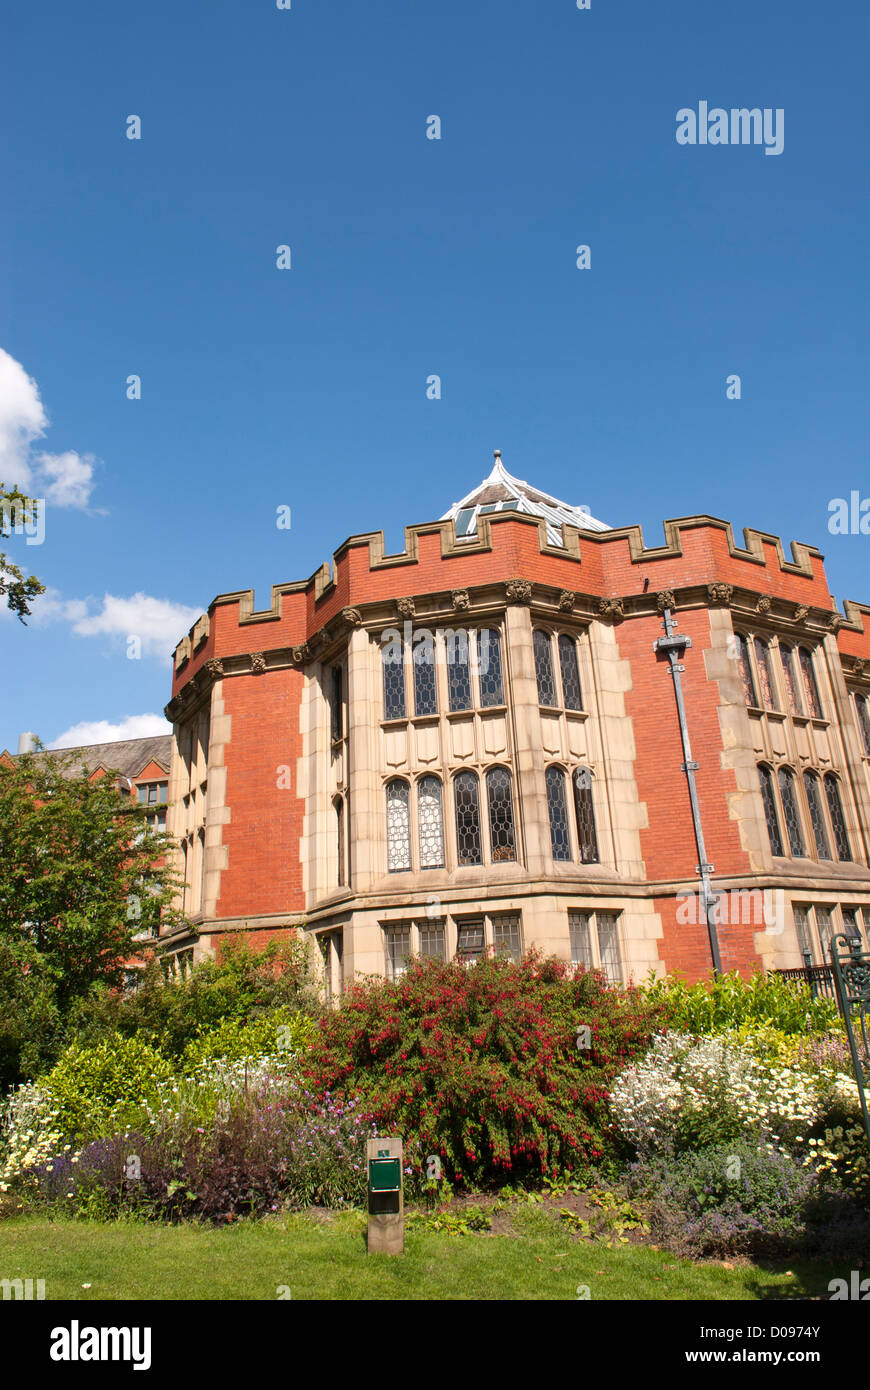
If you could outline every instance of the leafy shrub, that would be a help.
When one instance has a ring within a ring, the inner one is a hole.
[[[531,954],[520,964],[490,957],[468,967],[457,961],[414,960],[398,982],[374,978],[350,987],[337,1010],[325,1018],[302,1064],[313,1089],[338,1095],[358,1095],[382,1133],[402,1135],[412,1175],[422,1180],[428,1155],[439,1155],[448,1181],[482,1182],[600,1165],[605,1156],[608,1086],[616,1072],[646,1047],[661,1012],[635,990],[611,990],[597,973],[575,972],[562,962]],[[588,1027],[590,1047],[578,1029]]]
[[[161,1053],[141,1040],[114,1034],[89,1047],[75,1043],[68,1047],[52,1070],[41,1080],[40,1087],[56,1110],[58,1126],[67,1138],[72,1139],[99,1134],[119,1121],[123,1124],[125,1114],[135,1113],[148,1098],[156,1097],[158,1084],[171,1078],[171,1064]]]
[[[648,1200],[652,1231],[657,1238],[687,1254],[773,1253],[784,1245],[791,1247],[805,1229],[807,1204],[817,1179],[789,1154],[757,1146],[753,1140],[743,1139],[675,1157],[646,1157],[630,1169],[629,1189]]]
[[[295,1056],[306,1048],[316,1030],[316,1023],[307,1015],[293,1011],[286,1005],[265,1012],[246,1023],[233,1016],[224,1020],[216,1027],[203,1031],[186,1046],[182,1065],[186,1071],[194,1070],[203,1064],[217,1058],[235,1061],[247,1058],[271,1058],[283,1053]]]
[[[353,1206],[365,1201],[365,1142],[374,1129],[353,1101],[344,1104],[328,1099],[312,1107],[312,1098],[289,1074],[254,1073],[243,1088],[238,1070],[224,1069],[220,1104],[206,1125],[196,1123],[202,1116],[179,1100],[176,1109],[162,1108],[147,1126],[91,1141],[76,1154],[60,1154],[33,1169],[34,1200],[94,1218],[109,1218],[125,1211],[160,1220],[196,1219],[221,1222],[265,1214],[282,1206]]]
[[[188,1047],[207,1032],[221,1027],[228,1019],[244,1025],[281,1008],[315,1017],[321,1012],[311,942],[303,931],[293,931],[256,951],[245,939],[227,938],[219,959],[205,958],[184,977],[165,980],[159,960],[151,961],[141,976],[139,988],[127,995],[103,991],[78,1005],[70,1021],[74,1039],[87,1044],[96,1043],[108,1033],[143,1038],[170,1057],[180,1061]]]
[[[757,973],[746,981],[735,971],[689,986],[678,971],[664,978],[651,980],[641,987],[648,999],[664,1007],[667,1024],[678,1031],[704,1035],[753,1024],[789,1035],[802,1035],[822,1033],[839,1028],[838,1010],[834,1001],[823,998],[813,1000],[808,986],[801,986],[773,974]]]
[[[732,1140],[751,1134],[763,1142],[787,1143],[818,1120],[821,1113],[820,1086],[813,1078],[794,1069],[765,1064],[745,1048],[716,1037],[695,1039],[683,1034],[657,1035],[646,1057],[623,1071],[613,1084],[611,1102],[615,1126],[642,1153],[678,1153]]]

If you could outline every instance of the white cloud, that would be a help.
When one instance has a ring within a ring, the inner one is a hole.
[[[47,501],[57,506],[82,509],[86,508],[94,487],[94,469],[97,459],[91,454],[79,455],[76,451],[70,450],[58,455],[43,453],[38,456],[38,472],[39,484]]]
[[[153,597],[140,592],[128,597],[105,594],[100,602],[94,599],[65,599],[56,589],[50,589],[34,603],[32,622],[36,627],[66,621],[75,635],[86,637],[104,636],[119,643],[136,636],[140,641],[142,657],[157,657],[168,663],[175,646],[202,613],[202,608]]]
[[[115,724],[105,720],[83,721],[73,725],[47,746],[53,749],[69,748],[171,733],[172,727],[160,714],[129,715]]]
[[[93,473],[97,461],[92,454],[80,454],[72,449],[57,455],[45,452],[34,455],[34,444],[44,436],[50,424],[37,384],[8,352],[0,348],[0,480],[10,486],[17,485],[25,494],[43,496],[57,507],[83,509],[87,507],[94,487]]]
[[[10,485],[17,483],[24,491],[30,485],[32,476],[29,454],[33,442],[43,436],[49,423],[36,383],[10,354],[0,347],[0,479]]]

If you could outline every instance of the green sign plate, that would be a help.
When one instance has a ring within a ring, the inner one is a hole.
[[[398,1157],[390,1158],[375,1158],[369,1161],[369,1190],[373,1192],[390,1192],[399,1190],[401,1182],[400,1161]]]

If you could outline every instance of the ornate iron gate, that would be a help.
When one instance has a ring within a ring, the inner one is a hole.
[[[838,932],[829,944],[838,1002],[845,1023],[856,1081],[859,1090],[865,1134],[870,1147],[870,1116],[867,1099],[867,1083],[870,1078],[870,1040],[868,1036],[868,1013],[870,1009],[870,952],[861,951],[861,940]],[[858,1021],[863,1051],[856,1039],[854,1024]]]

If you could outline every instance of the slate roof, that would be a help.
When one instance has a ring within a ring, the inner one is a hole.
[[[168,772],[170,764],[172,734],[167,734],[91,745],[75,748],[44,750],[39,757],[62,758],[73,754],[73,760],[69,767],[68,775],[76,777],[84,766],[90,773],[100,767],[118,770],[130,780],[134,780],[148,763],[154,761]]]

